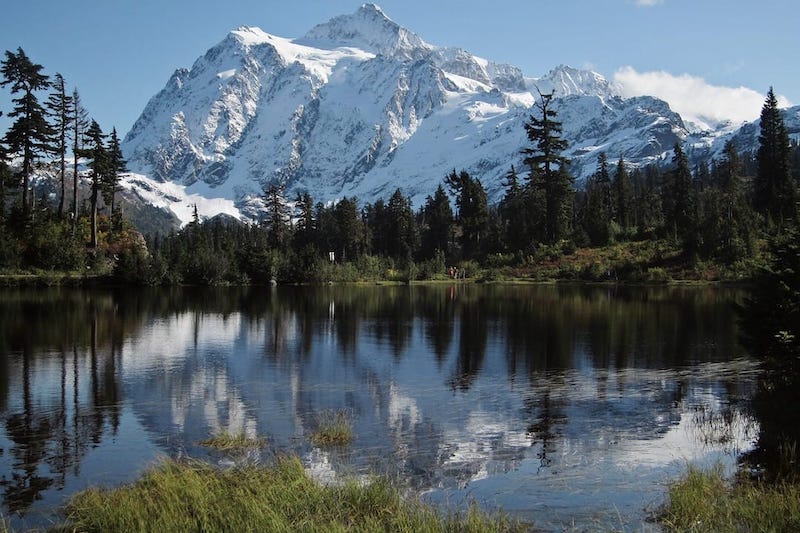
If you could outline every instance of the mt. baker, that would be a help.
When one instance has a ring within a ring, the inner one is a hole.
[[[518,68],[481,59],[461,49],[434,47],[392,21],[374,4],[364,4],[355,14],[335,17],[298,39],[279,38],[252,27],[238,27],[196,61],[191,69],[177,69],[163,90],[151,99],[122,144],[131,172],[121,185],[149,201],[171,209],[184,222],[188,221],[187,199],[195,199],[201,215],[211,216],[220,211],[257,218],[263,185],[279,181],[292,199],[297,191],[309,191],[316,202],[356,195],[362,203],[388,197],[398,186],[419,206],[451,170],[464,168],[481,180],[494,201],[502,196],[502,178],[513,164],[522,171],[522,149],[530,146],[523,129],[538,93],[555,92],[556,106],[569,146],[566,155],[573,160],[572,173],[580,178],[593,172],[599,151],[640,165],[658,159],[690,134],[680,117],[664,101],[649,97],[623,98],[615,86],[596,73],[559,66],[541,78],[526,78]]]

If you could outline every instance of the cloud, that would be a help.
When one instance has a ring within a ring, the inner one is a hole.
[[[635,5],[638,7],[652,7],[663,3],[663,0],[634,0]]]
[[[629,66],[617,69],[613,79],[621,88],[623,96],[627,97],[645,95],[655,96],[668,102],[671,108],[678,113],[686,120],[710,126],[728,120],[734,123],[740,123],[758,118],[765,99],[765,95],[747,87],[728,87],[711,85],[701,78],[687,74],[676,75],[663,71],[639,72]],[[786,107],[792,104],[784,97],[778,96],[779,106]]]

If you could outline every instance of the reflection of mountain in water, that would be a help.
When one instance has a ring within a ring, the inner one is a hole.
[[[620,466],[639,462],[659,469],[684,458],[701,460],[711,450],[691,423],[692,408],[720,409],[750,395],[752,365],[745,361],[728,362],[737,354],[728,294],[719,291],[456,286],[152,292],[71,296],[76,326],[41,340],[18,341],[12,328],[1,327],[0,348],[11,355],[1,372],[0,401],[15,477],[6,482],[6,506],[23,510],[44,491],[65,486],[64,476],[80,477],[81,454],[75,450],[101,445],[118,434],[120,409],[131,408],[152,439],[173,453],[205,454],[195,443],[216,431],[267,435],[271,450],[300,452],[313,473],[324,479],[375,471],[385,472],[420,490],[443,490],[457,498],[460,490],[530,512],[535,486],[556,495],[555,480],[571,484],[588,477],[605,479],[605,488],[584,479],[582,491],[611,490]],[[344,408],[352,415],[357,441],[344,450],[313,450],[306,439],[321,411]],[[57,312],[18,312],[34,331],[56,321]],[[53,346],[77,346],[63,357]],[[739,432],[737,444],[746,447],[748,434]],[[20,298],[33,310],[43,304]]]

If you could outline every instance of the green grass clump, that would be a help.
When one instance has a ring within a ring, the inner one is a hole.
[[[351,419],[347,411],[343,410],[336,410],[334,411],[325,411],[318,416],[317,427],[310,435],[310,439],[313,444],[319,446],[340,446],[349,444],[354,438],[354,436]]]
[[[800,531],[800,485],[787,483],[771,485],[744,480],[728,483],[719,467],[706,473],[692,468],[684,478],[670,487],[668,501],[659,518],[660,523],[669,531]]]
[[[403,498],[398,490],[382,479],[365,484],[352,481],[339,486],[324,486],[309,478],[298,458],[279,459],[273,467],[253,466],[220,470],[206,463],[167,460],[147,472],[135,483],[115,489],[89,489],[73,497],[67,505],[68,527],[85,532],[127,532],[160,531],[178,532],[257,531],[359,532],[376,531],[467,531],[472,532],[525,531],[527,526],[503,516],[490,516],[474,508],[464,513],[443,515],[417,500]]]
[[[233,451],[251,448],[259,448],[264,446],[266,439],[262,437],[249,437],[243,432],[236,434],[232,434],[220,432],[205,440],[199,442],[199,445],[220,451]]]

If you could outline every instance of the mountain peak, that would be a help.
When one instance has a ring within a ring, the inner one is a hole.
[[[325,23],[316,25],[297,43],[327,48],[346,47],[358,48],[372,53],[405,58],[412,58],[428,51],[432,48],[418,36],[390,19],[377,4],[365,3],[353,14],[337,16]]]
[[[620,96],[619,88],[594,71],[577,69],[567,65],[562,64],[550,70],[545,76],[534,80],[536,87],[543,93],[554,92],[556,97],[562,97],[572,95],[595,96],[606,98]]]

